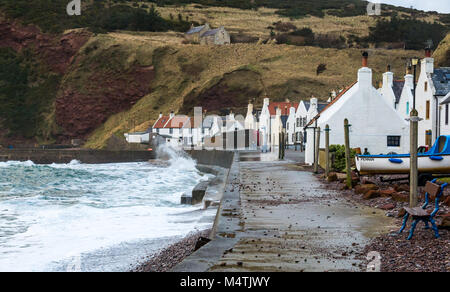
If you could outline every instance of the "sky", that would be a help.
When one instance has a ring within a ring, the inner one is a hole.
[[[384,3],[393,5],[398,6],[409,7],[413,6],[413,8],[426,11],[436,11],[442,13],[450,13],[450,0],[367,0],[374,3]]]

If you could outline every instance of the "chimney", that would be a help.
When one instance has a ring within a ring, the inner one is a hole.
[[[170,116],[170,118],[172,118],[176,115],[174,115],[174,111],[171,111]]]
[[[391,70],[391,66],[389,64],[387,67],[387,72],[383,73],[383,87],[393,87],[393,82],[394,76],[393,72],[389,71]]]
[[[159,117],[160,118],[162,118],[163,115],[162,112],[160,112]]]
[[[270,102],[269,98],[264,98],[264,102],[263,100],[264,106],[267,105],[268,106]]]
[[[281,110],[282,109],[278,108],[276,110],[276,116],[281,116]]]
[[[287,98],[286,97],[285,102],[289,103],[291,101]]]
[[[253,114],[253,104],[249,102],[248,107],[247,116],[249,116]]]
[[[431,57],[431,50],[432,49],[428,48],[425,50],[425,54],[426,56],[421,62],[421,72],[427,73],[431,74],[434,73],[434,58]]]
[[[412,89],[414,85],[413,81],[414,77],[412,74],[412,65],[409,63],[407,66],[406,71],[406,75],[404,77],[405,81],[405,85],[411,88]]]
[[[314,97],[313,96],[310,100],[310,109],[314,111],[317,111],[318,107],[318,99]]]
[[[358,70],[358,82],[359,86],[365,86],[367,87],[372,86],[372,70],[366,66],[368,66],[368,54],[369,53],[365,52],[363,54],[363,59],[362,63],[363,67]]]
[[[368,52],[364,51],[366,52],[363,52],[362,57],[362,67],[368,67]]]

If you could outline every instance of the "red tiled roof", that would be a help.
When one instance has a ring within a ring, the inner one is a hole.
[[[166,124],[164,128],[183,128],[189,121],[189,117],[185,116],[175,116]]]
[[[354,83],[346,88],[341,92],[340,92],[338,96],[331,101],[327,106],[312,119],[311,120],[305,127],[305,128],[309,126],[315,122],[323,112],[324,112],[330,107],[338,100],[349,90],[358,82],[356,80]]]
[[[163,116],[157,120],[154,125],[153,128],[164,128],[164,126],[170,118],[169,116]]]
[[[299,103],[289,102],[270,102],[268,108],[271,116],[272,115],[276,115],[276,109],[279,108],[281,109],[281,115],[289,115],[290,109],[292,107],[293,107],[297,110]]]

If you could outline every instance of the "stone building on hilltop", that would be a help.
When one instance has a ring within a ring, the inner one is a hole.
[[[195,27],[192,25],[189,31],[185,33],[185,37],[187,41],[191,43],[195,43],[205,45],[216,45],[231,44],[230,36],[223,26],[216,29],[211,29],[208,23],[204,24],[205,25]]]

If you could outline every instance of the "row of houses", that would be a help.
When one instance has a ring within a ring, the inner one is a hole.
[[[351,125],[350,130],[350,147],[359,148],[373,154],[402,153],[409,153],[409,124],[408,120],[415,101],[415,106],[421,119],[419,123],[419,145],[430,148],[439,135],[450,135],[449,118],[450,88],[450,68],[434,68],[434,60],[431,56],[431,50],[427,49],[424,57],[420,62],[420,73],[416,83],[412,74],[412,70],[409,65],[403,80],[395,80],[389,66],[384,74],[381,87],[377,89],[373,86],[372,71],[368,66],[368,54],[364,52],[362,65],[357,74],[357,81],[346,88],[337,97],[312,119],[308,123],[305,128],[307,141],[315,141],[315,136],[320,128],[320,147],[324,147],[324,129],[327,124],[330,128],[330,144],[344,144],[344,130],[343,123],[344,119],[348,119]],[[305,161],[310,164],[314,163],[315,152],[314,142],[306,144]]]
[[[316,135],[320,135],[320,147],[324,148],[324,129],[327,124],[330,128],[330,144],[344,144],[344,118],[350,121],[350,147],[363,149],[371,154],[402,153],[409,153],[409,123],[407,119],[413,107],[414,97],[414,84],[416,88],[415,106],[422,120],[419,124],[419,145],[429,147],[439,135],[450,134],[449,119],[450,87],[450,68],[434,68],[434,60],[431,56],[431,51],[427,49],[425,58],[420,61],[420,76],[415,84],[410,66],[406,70],[406,75],[400,80],[396,80],[389,67],[384,74],[381,86],[377,90],[373,85],[373,74],[368,65],[368,53],[363,53],[362,66],[358,71],[356,81],[337,94],[333,92],[328,102],[321,102],[313,97],[309,101],[291,102],[287,100],[283,102],[271,102],[268,97],[264,99],[262,107],[257,109],[250,102],[245,117],[231,113],[226,116],[207,116],[199,109],[194,117],[178,116],[173,113],[167,116],[161,114],[150,131],[164,137],[173,146],[221,147],[221,143],[214,145],[215,137],[223,138],[225,133],[235,133],[243,130],[247,131],[246,137],[253,137],[253,139],[243,144],[246,148],[259,149],[264,152],[280,146],[280,133],[284,131],[288,147],[299,145],[305,149],[305,161],[311,165],[314,161]]]

